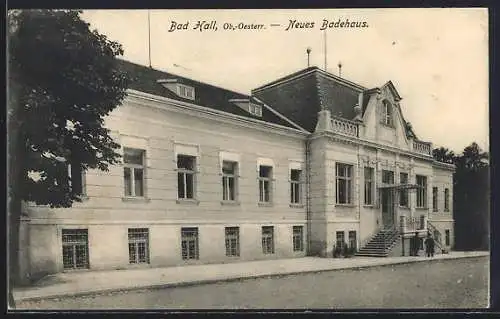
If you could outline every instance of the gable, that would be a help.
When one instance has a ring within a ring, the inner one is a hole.
[[[366,129],[366,138],[372,140],[385,144],[390,145],[409,150],[410,146],[408,138],[408,130],[406,121],[404,120],[399,102],[401,100],[399,96],[395,96],[393,89],[389,86],[385,85],[379,90],[371,90],[370,96],[363,119]],[[384,103],[387,103],[390,108],[390,112],[392,121],[388,126],[385,120],[385,108]]]

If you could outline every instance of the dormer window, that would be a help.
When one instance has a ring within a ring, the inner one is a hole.
[[[195,91],[193,87],[183,84],[179,83],[178,79],[161,79],[157,80],[157,82],[167,89],[181,97],[186,99],[195,100]]]
[[[178,95],[185,98],[193,100],[195,99],[195,95],[194,88],[192,87],[180,84],[177,84]]]
[[[262,116],[262,107],[260,105],[252,104],[254,103],[249,103],[249,113],[251,113],[253,115],[260,117]]]
[[[383,103],[383,112],[382,117],[383,115],[382,122],[382,123],[389,126],[393,126],[393,113],[392,106],[390,102],[386,100],[384,100]]]
[[[233,103],[242,109],[257,117],[262,117],[262,106],[254,103],[249,100],[251,99],[230,99],[229,102]]]

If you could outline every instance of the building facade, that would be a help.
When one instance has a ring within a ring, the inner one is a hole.
[[[260,87],[246,95],[120,60],[121,67],[135,77],[125,101],[106,118],[106,125],[121,148],[123,163],[112,167],[108,172],[90,170],[72,179],[82,194],[82,202],[64,210],[27,204],[21,228],[21,266],[27,277],[36,277],[49,273],[79,269],[123,269],[133,267],[155,267],[202,263],[216,263],[273,258],[289,258],[310,255],[331,256],[332,246],[346,244],[359,250],[381,231],[392,229],[400,238],[419,230],[422,237],[429,231],[441,238],[440,244],[450,250],[453,242],[452,193],[453,166],[433,161],[431,144],[418,140],[409,123],[404,120],[399,96],[391,81],[379,88],[368,89],[313,67],[305,69]]]

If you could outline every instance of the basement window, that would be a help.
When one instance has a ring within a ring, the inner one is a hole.
[[[146,228],[129,228],[128,231],[129,260],[129,263],[132,264],[149,263],[149,230]]]
[[[88,229],[62,229],[62,246],[63,268],[66,269],[84,269],[89,268],[89,259],[88,236]]]

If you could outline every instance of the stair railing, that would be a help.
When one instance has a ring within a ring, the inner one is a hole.
[[[443,246],[441,238],[441,233],[429,220],[427,223],[427,229],[429,233],[433,236],[435,244],[441,251],[443,250]]]
[[[384,231],[383,237],[384,247],[384,251],[388,249],[389,247],[388,242],[391,246],[394,242],[394,239],[397,235],[398,234],[397,230],[397,226],[394,224],[389,227],[390,228],[385,228]]]

